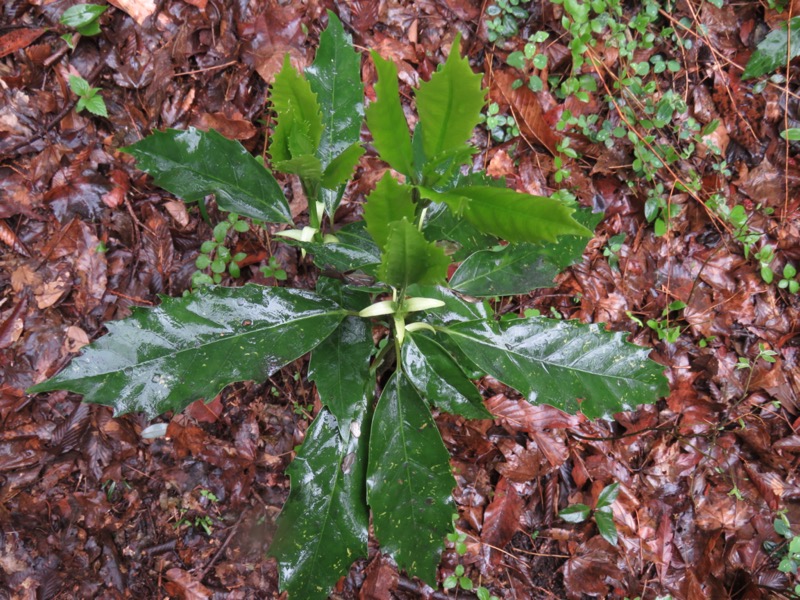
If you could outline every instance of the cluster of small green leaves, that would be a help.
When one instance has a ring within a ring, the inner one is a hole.
[[[92,344],[60,374],[31,388],[31,392],[67,389],[84,395],[84,400],[114,406],[115,413],[180,411],[197,398],[213,399],[227,383],[244,380],[264,381],[277,370],[310,352],[308,377],[315,385],[322,405],[288,471],[292,486],[269,553],[278,559],[281,586],[294,598],[324,598],[354,560],[366,556],[370,525],[383,549],[401,568],[433,585],[454,507],[449,457],[430,408],[474,419],[491,418],[472,379],[488,375],[520,391],[532,402],[544,400],[565,411],[599,419],[650,401],[668,391],[661,367],[647,359],[648,350],[626,343],[624,334],[609,332],[598,326],[538,317],[498,319],[487,302],[472,302],[460,296],[489,297],[517,294],[552,285],[555,274],[579,259],[598,217],[556,199],[517,193],[483,172],[467,172],[478,149],[468,144],[485,104],[485,91],[455,42],[444,65],[414,91],[419,121],[411,134],[401,104],[396,65],[372,53],[377,73],[376,98],[365,110],[359,56],[333,12],[312,65],[300,73],[286,60],[271,89],[276,122],[269,146],[272,168],[299,178],[309,200],[308,224],[294,224],[284,192],[271,172],[239,144],[212,130],[159,131],[126,149],[158,185],[192,203],[214,193],[219,209],[265,223],[295,226],[278,234],[286,243],[299,247],[321,271],[341,273],[337,278],[319,276],[314,291],[268,286],[204,287],[180,299],[167,298],[155,309],[135,309],[129,319],[108,324],[109,334]],[[364,117],[379,155],[400,177],[388,170],[367,197],[362,220],[337,227],[332,220],[361,153],[360,132]],[[219,225],[205,255],[213,272],[236,261],[222,257],[225,237],[241,220],[233,216]],[[376,350],[373,329],[385,335]],[[451,262],[461,263],[448,281]],[[276,275],[277,262],[267,267]]]
[[[492,595],[488,589],[483,586],[478,586],[476,589],[471,579],[465,575],[465,569],[463,564],[458,564],[454,570],[453,574],[446,577],[442,585],[445,590],[455,589],[459,587],[465,590],[474,590],[479,600],[500,600],[497,596]],[[457,530],[456,525],[458,514],[453,514],[453,531],[446,536],[448,541],[452,543],[457,554],[460,557],[466,554],[467,550],[466,541],[466,534]]]
[[[70,75],[69,80],[69,85],[71,89],[78,97],[78,101],[76,105],[76,110],[80,112],[85,109],[98,116],[108,117],[107,109],[104,100],[100,94],[100,88],[91,87],[85,79],[79,76],[74,75]]]
[[[627,235],[623,233],[610,237],[603,251],[603,255],[608,259],[609,266],[614,270],[619,270],[619,255],[626,239]]]
[[[213,229],[213,239],[203,243],[200,248],[200,253],[196,259],[195,264],[198,270],[193,274],[192,281],[193,287],[215,284],[219,284],[222,280],[222,275],[227,271],[233,279],[240,277],[241,273],[239,263],[247,257],[246,253],[237,253],[232,255],[225,242],[230,230],[243,233],[249,230],[249,224],[235,213],[229,213],[227,220],[219,222]],[[210,269],[211,274],[203,272]]]
[[[675,343],[680,336],[682,328],[678,325],[670,324],[670,313],[682,310],[687,306],[685,302],[677,300],[670,303],[662,312],[663,319],[657,320],[651,319],[647,321],[647,326],[656,331],[659,340],[665,341],[668,343]]]
[[[481,122],[485,123],[486,127],[494,141],[500,143],[507,142],[519,136],[520,132],[519,128],[513,116],[501,114],[498,103],[492,101],[486,109],[486,114],[481,116]]]
[[[613,518],[613,511],[612,507],[619,493],[620,483],[615,483],[605,487],[599,494],[594,510],[582,503],[571,505],[559,512],[559,517],[570,523],[579,523],[587,520],[591,515],[594,519],[601,536],[612,545],[616,545],[618,540],[618,533]]]
[[[491,18],[487,21],[487,37],[490,42],[494,42],[512,38],[518,34],[520,23],[528,18],[529,14],[527,10],[521,6],[521,0],[495,0],[486,10],[486,15]]]
[[[791,525],[784,510],[778,513],[778,517],[774,520],[773,525],[775,532],[786,540],[785,552],[780,561],[778,566],[778,570],[784,573],[788,573],[797,574],[800,563],[800,535],[795,535],[791,529]],[[795,588],[795,594],[800,594],[800,585]],[[777,551],[778,546],[773,544],[770,550]]]

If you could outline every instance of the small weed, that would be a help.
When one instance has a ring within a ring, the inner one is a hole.
[[[601,536],[612,545],[616,545],[618,540],[618,533],[613,518],[612,506],[618,495],[620,484],[614,483],[604,488],[599,495],[594,510],[582,503],[571,505],[559,512],[559,517],[569,523],[580,523],[593,516]]]
[[[492,138],[495,142],[502,143],[507,142],[519,136],[520,131],[514,118],[510,116],[499,114],[499,106],[495,101],[487,107],[486,115],[482,115],[483,121]]]
[[[800,290],[800,284],[797,280],[797,270],[792,264],[788,263],[784,266],[782,274],[784,275],[777,285],[781,289],[788,289],[790,293],[795,294]]]
[[[280,265],[275,256],[271,256],[269,260],[268,265],[260,267],[260,270],[264,276],[268,278],[271,277],[279,281],[285,281],[288,277],[286,272]]]
[[[602,255],[608,259],[608,264],[613,270],[618,271],[619,269],[619,255],[627,235],[623,233],[610,237]]]
[[[492,18],[487,23],[487,34],[488,40],[492,43],[513,37],[518,35],[520,22],[526,20],[529,16],[528,11],[520,6],[521,0],[495,0],[495,2],[486,9],[486,15]]]
[[[227,219],[217,224],[213,230],[213,240],[208,240],[201,245],[200,252],[195,262],[197,269],[192,278],[193,287],[198,287],[220,283],[223,275],[226,271],[234,278],[238,278],[241,274],[239,263],[248,256],[244,253],[239,253],[232,255],[225,243],[228,232],[232,229],[237,232],[242,233],[249,230],[249,224],[234,213],[230,213]],[[211,274],[203,273],[205,269],[210,269]]]
[[[69,85],[71,89],[78,97],[78,101],[76,105],[76,110],[80,112],[85,109],[96,116],[108,117],[107,109],[104,101],[100,93],[100,88],[91,87],[85,79],[79,76],[74,75],[70,75],[69,80]]]
[[[78,34],[89,37],[97,35],[101,32],[99,21],[100,16],[106,11],[108,7],[99,5],[89,4],[79,4],[71,7],[64,11],[58,21],[63,25],[75,29]],[[61,36],[71,50],[75,48],[75,34],[68,33]]]
[[[784,573],[797,574],[800,563],[800,535],[795,535],[792,530],[788,519],[785,510],[777,512],[778,516],[774,521],[773,525],[775,532],[786,540],[781,544],[776,544],[773,542],[765,542],[765,549],[772,554],[781,554],[778,570]],[[796,586],[794,590],[795,594],[800,594],[800,586]]]
[[[682,328],[678,325],[670,325],[669,314],[672,312],[682,310],[687,306],[685,302],[677,300],[671,303],[663,310],[662,315],[663,319],[657,320],[651,319],[647,321],[647,325],[652,329],[656,331],[659,340],[663,340],[669,343],[675,343],[680,336]]]

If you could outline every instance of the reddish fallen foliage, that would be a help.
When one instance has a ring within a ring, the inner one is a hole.
[[[334,6],[359,45],[397,60],[403,87],[429,76],[458,31],[476,68],[484,68],[492,99],[520,122],[524,142],[494,146],[483,129],[475,134],[484,151],[477,160],[519,189],[544,195],[555,189],[552,151],[563,134],[554,128],[565,105],[550,93],[510,88],[517,75],[503,61],[524,39],[496,46],[487,43],[485,3],[475,1],[244,3],[112,0],[98,37],[82,39],[74,52],[65,48],[57,18],[70,3],[19,0],[0,8],[0,484],[0,598],[278,598],[276,564],[264,556],[289,485],[283,472],[308,423],[298,407],[316,402],[300,361],[269,381],[232,385],[209,405],[195,404],[170,420],[166,439],[142,440],[146,420],[133,414],[114,419],[108,407],[83,405],[70,393],[29,399],[22,390],[60,370],[86,343],[102,334],[104,322],[129,315],[131,306],[157,304],[157,294],[179,294],[189,286],[199,245],[212,234],[197,212],[154,187],[119,149],[159,127],[211,127],[263,154],[268,85],[287,51],[298,66],[308,65],[327,9]],[[585,205],[602,204],[607,212],[581,263],[560,276],[556,286],[498,307],[501,311],[543,310],[628,331],[667,368],[672,394],[657,404],[595,423],[522,401],[489,377],[481,382],[494,422],[436,417],[453,459],[460,529],[468,534],[464,559],[447,549],[440,568],[443,579],[462,561],[469,576],[504,598],[628,597],[705,599],[774,597],[791,584],[763,544],[780,541],[771,522],[782,508],[793,525],[800,523],[798,296],[765,284],[724,225],[687,194],[671,200],[684,208],[663,237],[655,237],[643,218],[644,195],[625,185],[631,156],[575,138],[588,162],[571,164],[570,185]],[[729,157],[731,196],[752,210],[758,203],[776,210],[772,216],[753,211],[752,227],[769,232],[785,260],[800,263],[797,159],[774,134],[787,104],[777,85],[752,95],[737,76],[765,19],[756,2],[716,9],[708,1],[701,4],[709,36],[697,40],[679,75],[693,115],[700,121],[724,120],[715,141]],[[359,562],[337,587],[337,598],[447,597],[401,575],[372,545],[370,559]],[[611,547],[591,521],[570,526],[557,512],[575,502],[592,506],[602,488],[616,481],[622,489],[613,510],[620,543]],[[78,73],[103,90],[109,119],[75,113],[67,77]],[[657,319],[673,299],[686,302],[679,341],[669,345],[628,318]],[[246,252],[242,278],[265,283],[257,268],[272,255],[269,240],[241,234],[235,252]],[[307,263],[285,246],[274,254],[296,287],[309,284]],[[359,201],[386,168],[367,154],[350,189]],[[609,237],[627,233],[615,271],[602,252]],[[553,7],[535,13],[530,26],[560,27]],[[597,93],[587,105],[566,101],[574,115],[598,109],[603,97]],[[305,208],[296,185],[284,180],[295,216]],[[556,63],[569,59],[567,48],[556,41],[547,51]],[[778,353],[774,364],[755,359],[761,343]],[[370,98],[376,73],[367,60],[362,69]],[[617,59],[612,49],[596,49],[607,68]],[[680,2],[671,18],[692,17],[689,5]],[[754,369],[737,369],[738,357],[749,357]]]

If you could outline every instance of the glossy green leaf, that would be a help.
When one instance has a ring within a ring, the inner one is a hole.
[[[86,27],[94,22],[106,11],[108,7],[99,5],[89,4],[78,4],[66,9],[60,17],[59,22],[65,26],[78,29]]]
[[[286,160],[274,161],[273,165],[276,171],[297,175],[304,179],[315,180],[320,180],[322,176],[322,169],[319,158],[310,154],[303,154],[295,156]]]
[[[446,151],[439,155],[432,158],[423,157],[423,163],[419,166],[415,165],[417,171],[421,171],[423,184],[437,189],[449,189],[461,177],[461,167],[471,162],[472,156],[478,152],[476,147],[469,145],[462,146]],[[421,160],[415,156],[415,161]]]
[[[428,189],[420,190],[423,197],[439,202],[445,202],[453,212],[465,216],[479,231],[496,236],[510,242],[528,242],[555,241],[558,235],[591,236],[591,231],[571,217],[573,210],[562,203],[551,198],[535,196],[517,192],[509,189],[486,186],[470,186],[457,188],[444,193],[438,193]]]
[[[601,492],[598,497],[596,505],[596,509],[600,509],[609,507],[614,503],[619,493],[620,485],[618,482],[605,487]]]
[[[610,511],[599,510],[594,513],[595,521],[601,536],[612,545],[616,546],[618,539],[618,532],[613,519],[613,513]]]
[[[649,349],[626,343],[626,332],[606,332],[598,325],[533,317],[503,322],[469,322],[452,325],[446,331],[473,362],[492,376],[525,394],[529,401],[549,404],[572,414],[580,410],[589,418],[609,417],[615,413],[631,409],[637,405],[651,402],[668,393],[667,381],[663,374],[663,367],[648,359]]]
[[[410,177],[413,176],[411,140],[408,127],[400,100],[396,66],[391,61],[385,60],[373,51],[372,56],[378,76],[378,81],[375,85],[376,100],[368,105],[365,112],[368,126],[373,138],[373,143],[381,158],[396,170]]]
[[[493,247],[499,243],[498,238],[481,232],[467,220],[454,215],[447,205],[442,203],[434,203],[429,205],[423,230],[428,239],[437,240],[454,262],[461,262],[474,252]]]
[[[369,369],[371,356],[374,346],[371,328],[365,320],[357,317],[347,317],[337,329],[312,352],[308,375],[308,379],[315,383],[322,403],[328,407],[337,419],[343,439],[349,439],[351,432],[351,424],[355,422],[356,416],[366,410],[368,398],[372,396],[375,385],[374,377],[370,377]]]
[[[404,219],[389,224],[389,231],[378,274],[381,280],[398,289],[403,289],[412,283],[429,284],[444,282],[450,262],[443,250],[430,241],[429,243],[415,225]]]
[[[580,261],[587,242],[584,236],[565,235],[559,237],[556,242],[546,242],[538,244],[511,244],[499,250],[488,250],[476,252],[463,261],[450,280],[450,286],[459,292],[479,297],[487,296],[524,294],[534,289],[552,287],[554,277],[565,268]],[[587,210],[579,210],[574,214],[575,220],[593,230],[602,218],[602,213],[592,213]]]
[[[786,65],[787,61],[800,55],[800,17],[794,17],[789,21],[790,25],[787,31],[787,23],[782,23],[778,29],[768,34],[758,45],[756,50],[751,56],[742,75],[743,80],[763,75],[772,72],[778,68]]]
[[[357,142],[346,148],[328,164],[322,176],[322,185],[330,190],[332,190],[346,183],[352,175],[355,168],[360,158],[365,151],[361,144]]]
[[[271,91],[271,98],[277,117],[277,123],[270,146],[270,154],[274,162],[281,162],[303,154],[315,154],[319,148],[323,129],[322,116],[316,94],[312,91],[309,81],[298,72],[291,64],[289,55],[287,54],[280,72],[276,75]]]
[[[205,132],[190,127],[187,131],[170,130],[155,132],[146,138],[122,150],[131,154],[136,158],[138,167],[153,176],[155,184],[190,202],[203,200],[207,194],[214,193],[219,207],[227,211],[269,222],[291,223],[291,214],[281,188],[271,174],[238,142],[229,140],[213,130]]]
[[[457,35],[450,50],[449,56],[440,70],[433,74],[428,82],[421,83],[416,93],[416,102],[426,156],[432,158],[438,156],[443,152],[461,147],[469,140],[476,125],[480,122],[481,112],[485,104],[485,92],[481,85],[482,76],[472,72],[467,59],[460,56],[460,35]]]
[[[559,517],[563,520],[569,523],[579,523],[585,521],[589,516],[591,510],[589,506],[582,504],[575,504],[567,507],[558,513]]]
[[[268,553],[278,560],[281,590],[288,591],[290,600],[322,600],[327,598],[333,586],[340,577],[346,574],[354,561],[367,556],[367,547],[369,516],[366,504],[366,487],[365,483],[367,436],[352,436],[346,441],[340,436],[336,418],[324,408],[308,429],[303,445],[287,470],[291,480],[290,495],[277,521],[277,529]],[[359,427],[367,427],[363,409],[357,416]]]
[[[323,130],[317,154],[321,161],[323,168],[327,168],[334,160],[352,147],[359,140],[364,112],[363,99],[363,85],[361,81],[361,55],[353,49],[351,36],[345,32],[341,22],[334,12],[328,10],[328,26],[321,34],[314,62],[305,71],[311,90],[315,93],[322,116]]]
[[[443,411],[453,414],[458,414],[471,419],[482,419],[493,418],[484,405],[482,396],[473,383],[468,379],[455,360],[440,344],[425,335],[407,334],[402,347],[402,370],[423,397]]]
[[[433,325],[445,326],[450,324],[489,318],[491,314],[491,310],[485,302],[467,302],[449,289],[441,286],[423,285],[412,285],[407,290],[407,294],[412,297],[422,297],[438,299],[444,302],[445,306],[429,310],[421,314],[422,320]]]
[[[416,206],[412,199],[412,188],[397,182],[388,170],[368,196],[364,209],[364,219],[366,223],[366,228],[379,248],[384,249],[389,235],[389,227],[391,223],[405,218],[410,222],[414,222]]]
[[[203,398],[209,401],[228,383],[244,380],[263,380],[282,366],[307,353],[327,337],[344,317],[344,310],[308,291],[248,285],[240,288],[205,288],[183,298],[165,298],[159,307],[151,309],[135,308],[132,317],[106,325],[110,333],[92,344],[61,373],[29,390],[33,393],[65,389],[84,395],[85,401],[113,406],[116,415],[140,410],[151,417],[167,411],[179,411],[196,399]]]
[[[305,243],[286,241],[303,248],[313,255],[314,263],[322,269],[332,269],[340,273],[364,269],[381,263],[380,251],[364,228],[364,222],[354,222],[343,227],[335,232],[338,242],[328,243],[311,242]]]
[[[373,526],[382,551],[393,558],[400,568],[432,585],[436,585],[436,570],[441,558],[445,535],[452,530],[451,518],[455,508],[451,496],[455,481],[450,471],[449,456],[429,410],[411,383],[402,373],[395,373],[386,384],[373,416],[369,445],[369,460],[367,473],[368,501],[373,513]]]

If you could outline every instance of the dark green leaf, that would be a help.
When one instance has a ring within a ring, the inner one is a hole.
[[[475,127],[480,121],[481,111],[485,103],[485,92],[481,86],[482,75],[472,72],[467,59],[460,56],[460,35],[456,35],[447,60],[441,69],[432,75],[430,81],[421,83],[416,93],[416,101],[425,152],[428,157],[433,158],[446,151],[461,147],[469,140]]]
[[[66,9],[59,19],[60,23],[68,27],[79,28],[90,24],[95,21],[106,11],[108,7],[99,5],[89,4],[78,4]]]
[[[598,509],[609,507],[613,504],[619,494],[620,484],[618,483],[614,483],[604,488],[599,495],[597,500],[596,507]]]
[[[364,223],[361,221],[346,225],[334,233],[339,242],[329,243],[321,243],[315,242],[303,243],[287,240],[287,242],[304,248],[313,255],[315,264],[322,269],[332,269],[338,272],[344,273],[380,264],[380,251],[364,228]]]
[[[565,521],[571,523],[579,523],[585,521],[588,517],[590,513],[590,507],[583,504],[575,504],[567,507],[558,513],[559,517]]]
[[[374,346],[371,329],[363,318],[347,317],[337,329],[312,352],[308,375],[308,379],[315,382],[322,404],[327,406],[336,417],[339,424],[342,437],[346,440],[350,437],[352,424],[356,416],[366,410],[368,398],[372,396],[375,384],[369,373],[370,357]]]
[[[439,344],[425,335],[407,334],[402,349],[402,370],[424,398],[442,410],[452,414],[458,414],[471,419],[485,419],[493,417],[484,406],[482,396],[471,381],[469,381],[453,357]]]
[[[462,214],[479,230],[511,242],[528,242],[555,241],[558,235],[591,236],[591,231],[571,217],[573,210],[555,199],[519,193],[513,190],[482,186],[459,187],[445,193],[437,193],[431,190],[421,190],[422,196],[438,202],[445,202],[457,215]]]
[[[328,164],[322,176],[322,185],[330,190],[332,190],[347,182],[360,158],[365,152],[364,148],[357,142],[346,148]]]
[[[624,332],[606,332],[597,325],[533,317],[505,322],[469,322],[453,325],[447,331],[475,364],[496,378],[526,395],[529,401],[550,404],[572,414],[580,410],[589,418],[607,417],[640,404],[653,401],[669,392],[662,366],[648,359],[649,350],[626,342]]]
[[[381,158],[396,170],[410,177],[413,176],[411,140],[407,124],[400,101],[396,66],[390,61],[385,60],[375,52],[371,53],[378,75],[378,81],[375,85],[376,100],[366,108],[366,118],[369,129],[373,137],[373,143]]]
[[[282,69],[275,77],[271,93],[271,99],[277,115],[277,123],[270,148],[272,160],[278,162],[294,158],[300,154],[315,154],[319,148],[323,126],[319,102],[309,83],[291,64],[289,55],[287,53]]]
[[[365,483],[367,436],[353,437],[346,441],[340,437],[336,419],[324,408],[309,428],[302,446],[287,472],[291,479],[290,495],[277,521],[277,530],[268,554],[278,559],[281,589],[289,592],[289,598],[307,600],[326,599],[337,580],[347,573],[353,562],[367,555],[367,547],[369,516],[365,500],[366,494]],[[367,427],[363,409],[356,417],[360,426]]]
[[[399,184],[388,170],[368,196],[364,209],[364,219],[366,223],[366,228],[380,249],[384,249],[389,233],[390,224],[405,218],[410,222],[414,221],[416,206],[412,199],[412,187],[405,185]]]
[[[361,125],[364,113],[363,98],[363,86],[361,81],[360,54],[353,49],[351,37],[347,34],[335,13],[328,11],[328,25],[321,35],[315,59],[312,65],[306,69],[305,73],[312,90],[316,95],[323,118],[323,130],[317,154],[325,170],[338,157],[351,148],[360,138]]]
[[[790,35],[787,29],[787,23],[782,23],[780,28],[768,34],[758,45],[756,50],[751,56],[742,75],[743,80],[770,73],[779,67],[785,66],[787,62],[800,54],[800,17],[793,17],[790,21]],[[789,51],[791,47],[791,55],[787,56]]]
[[[179,411],[196,399],[203,398],[210,401],[228,383],[244,380],[261,381],[282,366],[305,354],[327,337],[344,317],[344,311],[332,303],[306,291],[248,285],[241,288],[207,288],[182,298],[165,298],[161,306],[153,309],[135,308],[132,317],[106,325],[110,333],[91,345],[60,374],[31,388],[31,393],[65,389],[84,395],[86,401],[113,406],[117,415],[140,410],[151,417],[170,410]]]
[[[269,172],[238,142],[229,140],[213,130],[205,132],[192,128],[185,131],[171,130],[156,132],[144,139],[122,150],[131,154],[137,159],[137,166],[153,176],[155,184],[190,202],[203,200],[209,193],[214,193],[221,209],[268,222],[291,223],[291,214],[281,188]]]
[[[379,278],[384,282],[398,289],[403,289],[412,283],[433,284],[444,282],[450,262],[441,248],[428,241],[415,225],[404,219],[390,224],[388,237],[381,259]]]
[[[599,532],[603,538],[611,544],[615,546],[618,540],[618,533],[613,518],[613,513],[604,511],[596,511],[594,516]]]
[[[481,232],[465,219],[456,217],[445,204],[431,204],[428,209],[427,216],[423,229],[428,239],[438,240],[442,243],[446,253],[451,257],[453,261],[460,262],[476,251],[486,249],[498,243],[497,238]]]
[[[373,526],[382,551],[392,556],[400,568],[432,585],[436,584],[436,570],[441,558],[445,535],[452,530],[451,518],[455,508],[450,495],[455,483],[450,470],[448,453],[427,407],[403,373],[395,373],[386,385],[373,415],[369,444],[368,485],[368,501],[373,513]]]
[[[408,296],[434,298],[445,302],[445,306],[429,310],[424,313],[422,320],[433,325],[444,326],[450,324],[489,318],[492,310],[483,302],[466,302],[449,289],[438,286],[414,285],[407,289]]]

